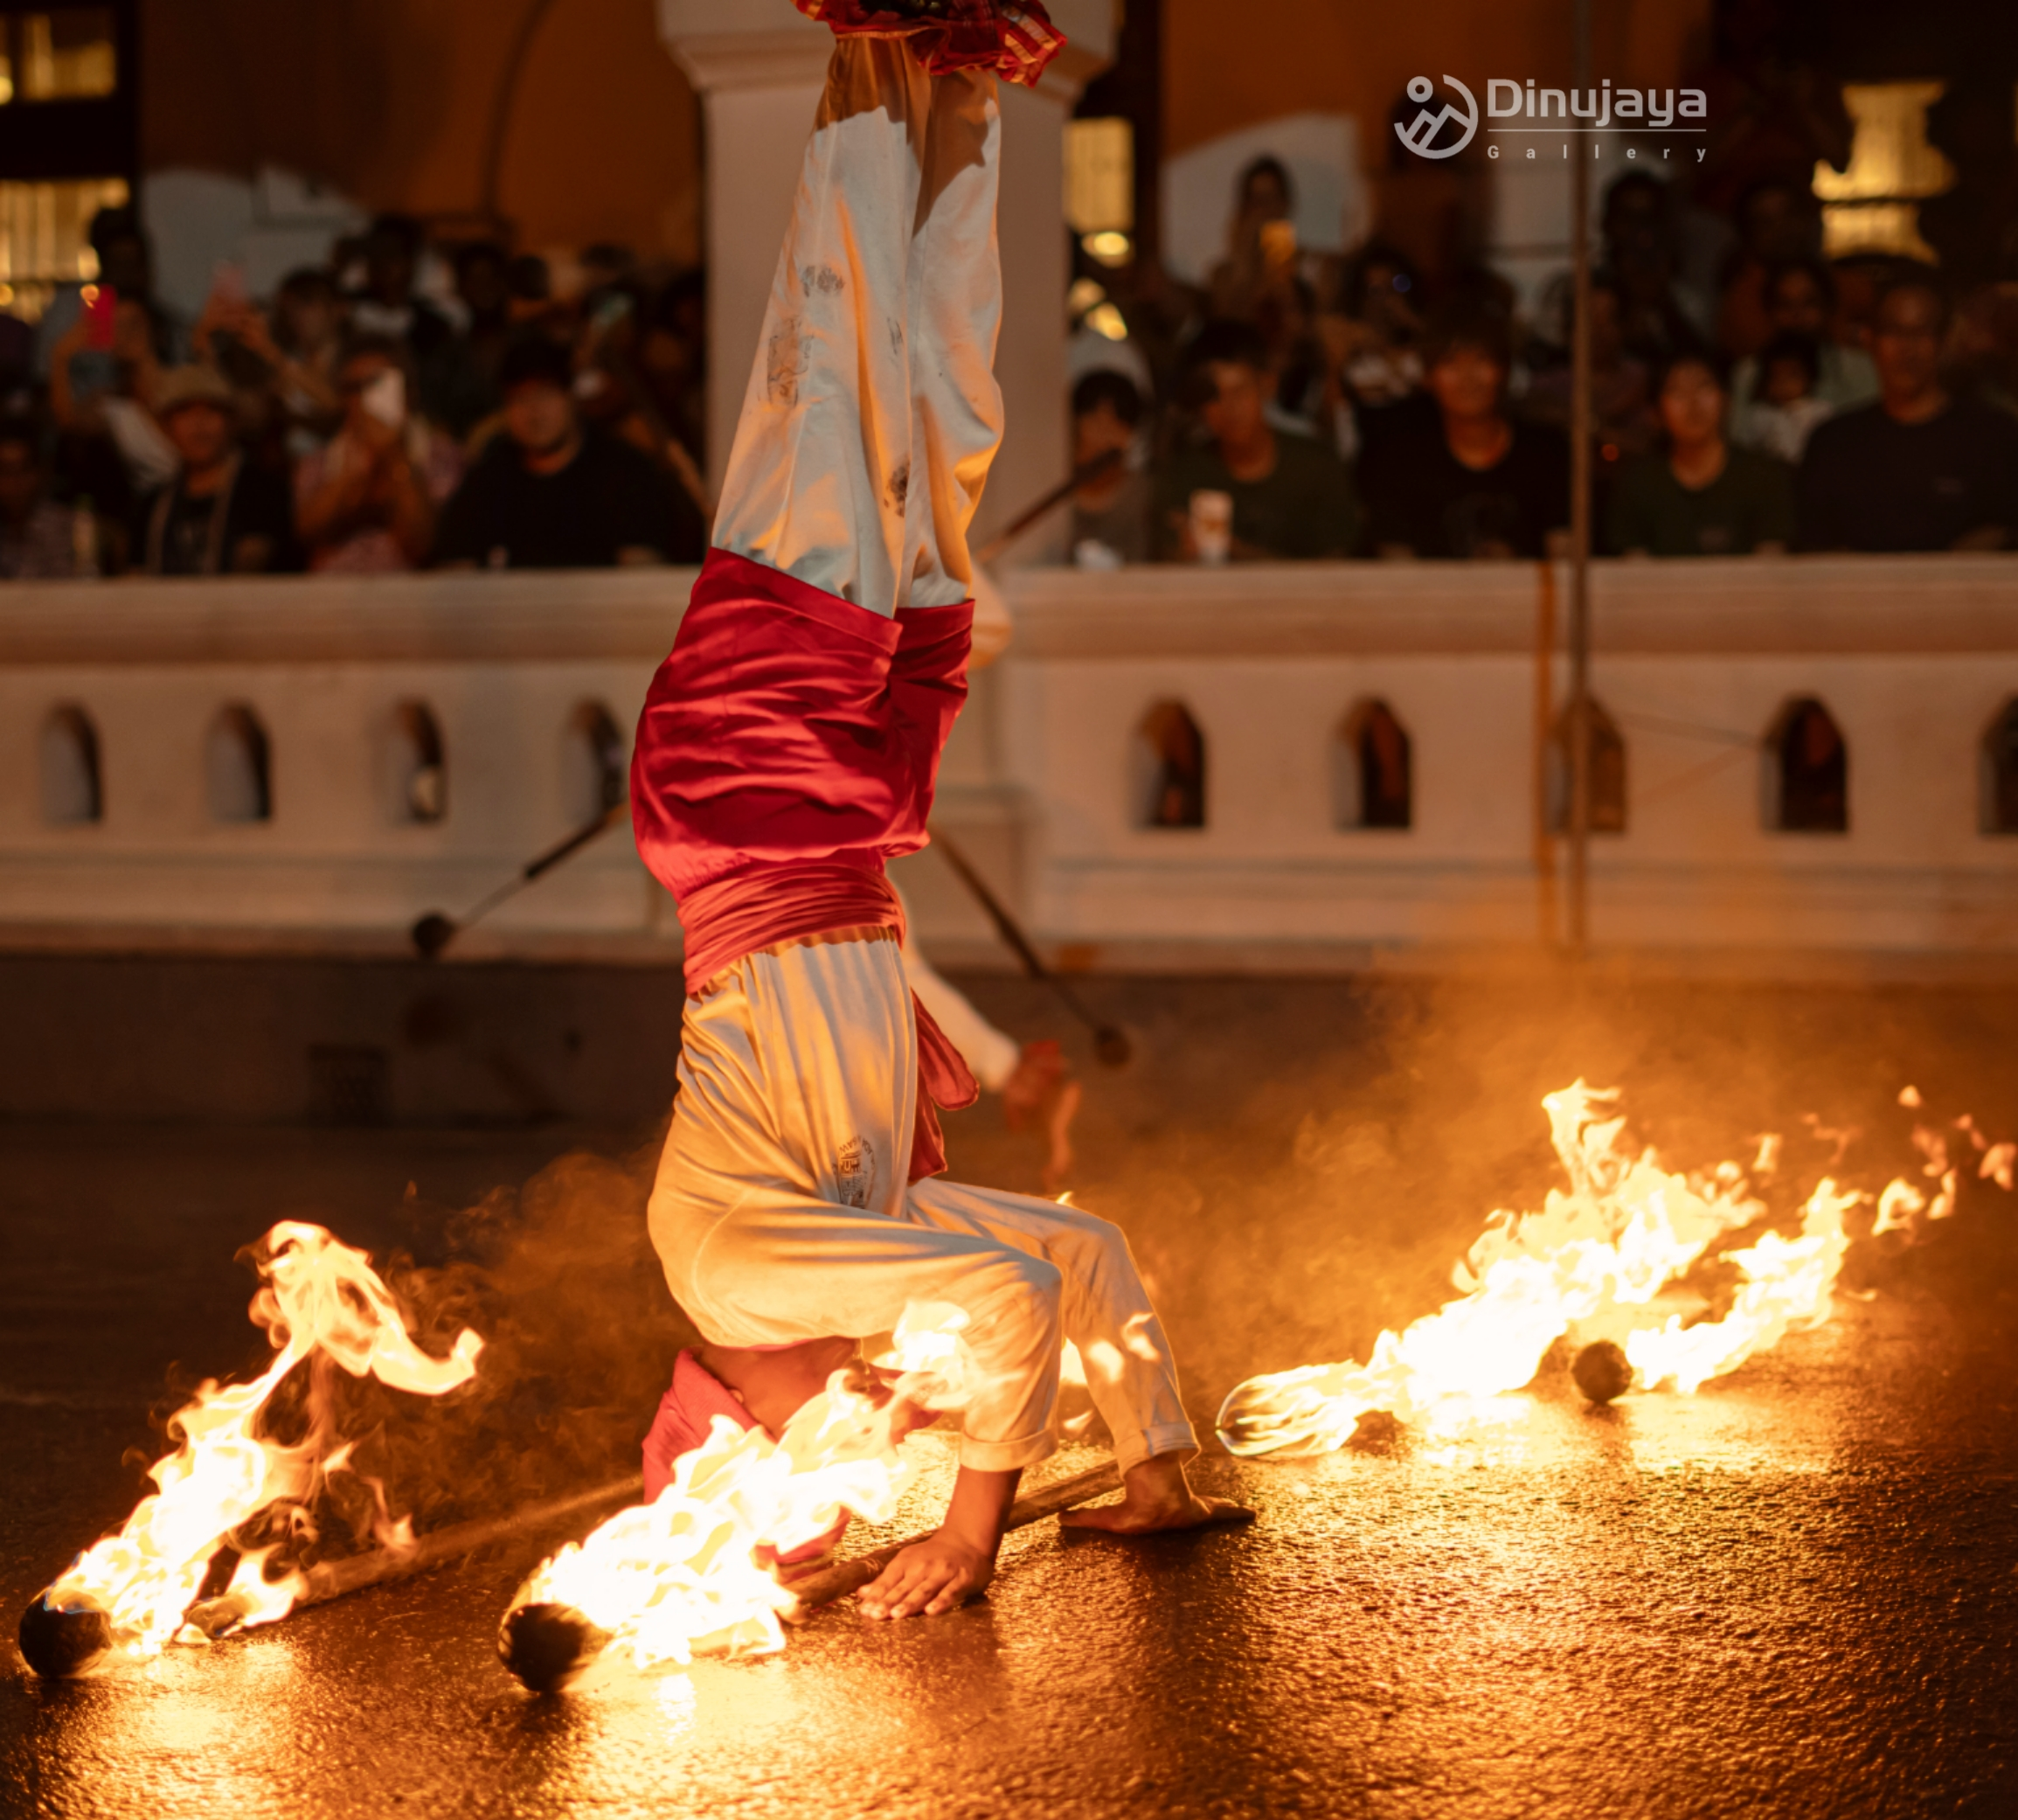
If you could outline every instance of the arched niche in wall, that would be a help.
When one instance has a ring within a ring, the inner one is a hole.
[[[2018,698],[2008,702],[1985,731],[1980,750],[1980,827],[1986,835],[2018,835]]]
[[[1627,826],[1626,754],[1622,734],[1608,712],[1594,698],[1589,701],[1589,832],[1623,835]],[[1551,832],[1562,834],[1569,832],[1573,781],[1571,737],[1573,706],[1566,705],[1555,719],[1549,741],[1546,765],[1548,824]]]
[[[274,811],[271,743],[261,719],[251,705],[239,702],[223,706],[211,724],[205,747],[205,796],[212,819],[221,823],[256,823],[272,821]]]
[[[39,745],[39,788],[42,819],[50,825],[66,826],[97,823],[103,819],[104,808],[100,742],[95,725],[86,709],[73,703],[55,706],[44,721]]]
[[[1203,829],[1207,823],[1206,769],[1207,759],[1204,736],[1187,705],[1173,698],[1153,704],[1138,724],[1134,741],[1132,787],[1135,826],[1152,829]]]
[[[1356,704],[1342,721],[1332,743],[1331,761],[1334,823],[1338,828],[1405,830],[1412,826],[1412,742],[1404,726],[1385,700],[1370,697]]]
[[[1846,833],[1848,829],[1848,754],[1846,738],[1828,709],[1818,697],[1791,698],[1775,718],[1764,741],[1764,820],[1768,830],[1809,833]]]
[[[628,743],[606,703],[586,698],[577,705],[569,716],[565,734],[563,792],[570,824],[584,825],[626,800],[628,785]]]
[[[448,780],[446,746],[437,717],[426,701],[411,698],[399,703],[393,710],[390,732],[389,806],[394,822],[431,825],[445,820],[448,805]]]

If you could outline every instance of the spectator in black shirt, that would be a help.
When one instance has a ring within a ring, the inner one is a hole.
[[[1267,414],[1275,384],[1264,339],[1250,323],[1224,320],[1205,324],[1185,353],[1188,385],[1206,439],[1174,448],[1155,481],[1155,534],[1165,557],[1201,560],[1192,515],[1194,497],[1203,494],[1231,504],[1231,556],[1242,560],[1336,559],[1351,554],[1358,538],[1357,504],[1347,471],[1333,448],[1311,436],[1275,426]]]
[[[1509,419],[1503,404],[1510,354],[1506,321],[1496,310],[1474,309],[1439,319],[1427,344],[1425,384],[1439,409],[1436,421],[1385,445],[1363,468],[1360,481],[1369,503],[1372,545],[1377,555],[1473,559],[1540,557],[1550,533],[1567,525],[1569,518],[1568,445],[1558,432]]]
[[[1876,403],[1838,415],[1813,429],[1797,483],[1800,539],[1806,549],[1887,552],[1998,549],[2018,543],[2018,422],[1987,406],[1951,398],[1940,381],[1939,357],[1946,309],[1931,275],[1911,274],[1891,283],[1880,298],[1873,348],[1882,394]]]
[[[670,480],[635,447],[583,424],[574,405],[571,362],[565,351],[542,336],[515,343],[499,365],[505,431],[494,438],[443,511],[435,544],[435,561],[443,566],[591,567],[664,562],[682,548],[682,533]]]
[[[147,574],[186,576],[265,573],[300,566],[288,485],[285,475],[248,461],[234,440],[230,415],[235,399],[226,380],[209,368],[183,365],[163,373],[156,387],[154,412],[182,464],[176,478],[142,501],[133,531],[133,566]]]
[[[1721,362],[1704,351],[1672,358],[1661,378],[1656,399],[1668,443],[1665,454],[1644,454],[1627,463],[1612,488],[1606,517],[1607,541],[1613,552],[1675,558],[1785,552],[1792,534],[1793,507],[1790,469],[1767,455],[1730,446],[1722,432],[1728,400]]]

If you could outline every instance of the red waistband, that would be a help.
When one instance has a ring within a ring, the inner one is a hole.
[[[684,979],[689,995],[697,993],[707,982],[741,958],[780,942],[846,927],[886,927],[902,935],[904,922],[900,903],[877,859],[861,863],[831,859],[753,865],[687,893],[677,905],[684,937]]]
[[[905,931],[902,906],[878,863],[862,865],[830,860],[752,866],[689,892],[678,905],[685,939],[684,977],[690,996],[739,959],[768,947],[836,930],[886,927],[901,941]],[[919,1071],[911,1180],[914,1182],[945,1168],[945,1151],[934,1108],[957,1110],[974,1104],[981,1090],[965,1060],[913,995]]]

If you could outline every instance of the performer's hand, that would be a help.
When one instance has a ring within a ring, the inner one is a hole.
[[[1021,1131],[1042,1121],[1047,1106],[1070,1072],[1058,1040],[1044,1039],[1024,1044],[1016,1067],[1002,1090],[1005,1117],[1011,1131]]]
[[[895,1619],[914,1615],[940,1615],[981,1593],[992,1579],[995,1566],[994,1553],[942,1531],[901,1551],[878,1577],[856,1596],[863,1615],[874,1619]]]

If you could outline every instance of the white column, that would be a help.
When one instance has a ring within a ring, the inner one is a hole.
[[[801,17],[787,0],[658,0],[661,34],[704,102],[710,350],[708,425],[710,470],[718,479],[731,443],[831,45],[829,29]],[[976,526],[976,543],[1065,476],[1064,302],[1068,267],[1062,208],[1064,124],[1082,86],[1111,59],[1114,33],[1113,0],[1051,0],[1048,11],[1071,40],[1037,93],[1002,86],[1003,165],[999,220],[1006,303],[995,368],[1007,398],[1008,428]],[[1019,545],[1012,559],[1026,561],[1062,546],[1062,530]]]

